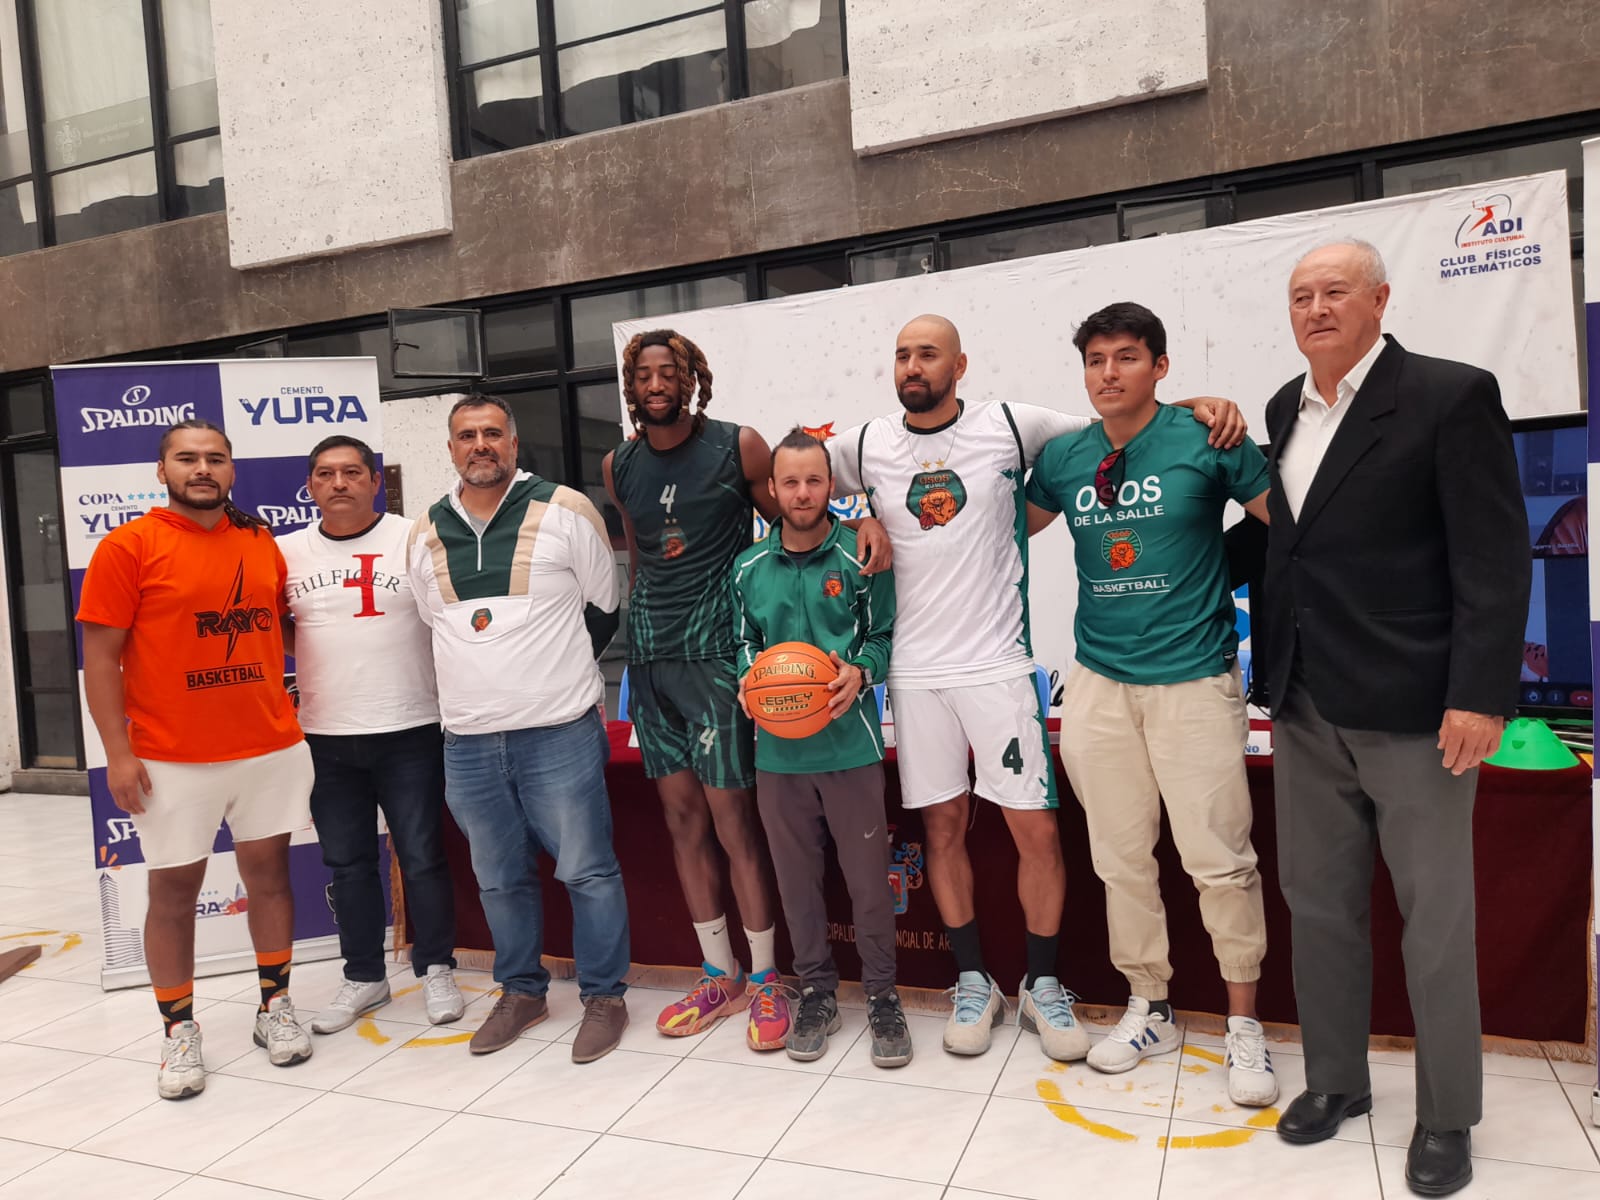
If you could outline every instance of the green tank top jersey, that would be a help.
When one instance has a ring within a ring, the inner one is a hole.
[[[612,472],[615,491],[635,530],[638,560],[628,619],[628,658],[631,663],[732,657],[735,647],[728,579],[733,560],[753,542],[752,502],[739,451],[739,425],[707,419],[702,432],[667,452],[655,451],[643,436],[619,446],[613,455]]]

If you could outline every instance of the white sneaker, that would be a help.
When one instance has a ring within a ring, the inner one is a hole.
[[[961,1055],[980,1055],[989,1049],[993,1026],[1003,1023],[1005,1014],[1004,999],[993,979],[981,972],[960,972],[956,985],[947,991],[953,1002],[953,1009],[945,1027],[943,1045],[948,1052]]]
[[[460,1019],[464,1015],[465,1003],[454,979],[452,968],[445,964],[433,964],[428,968],[423,984],[425,1004],[429,1022],[435,1025],[453,1022]]]
[[[202,1043],[200,1027],[193,1020],[173,1024],[169,1033],[163,1040],[161,1061],[158,1073],[158,1093],[162,1099],[177,1100],[200,1093],[205,1088],[206,1074],[202,1059]]]
[[[1166,1053],[1179,1047],[1182,1034],[1170,1019],[1150,1011],[1150,1003],[1144,998],[1133,996],[1124,1015],[1111,1033],[1088,1052],[1087,1059],[1090,1066],[1104,1073],[1120,1073],[1130,1070],[1146,1057]]]
[[[1081,1060],[1089,1053],[1090,1043],[1087,1031],[1077,1020],[1073,1008],[1078,998],[1073,992],[1063,989],[1056,977],[1038,977],[1031,989],[1024,988],[1026,977],[1019,985],[1019,1024],[1021,1028],[1039,1035],[1041,1047],[1050,1059],[1063,1062]]]
[[[288,995],[281,993],[272,999],[267,1011],[257,1013],[253,1039],[255,1044],[268,1050],[271,1065],[283,1067],[292,1066],[309,1058],[313,1052],[309,1036],[297,1021],[293,1005]]]
[[[1267,1047],[1264,1031],[1257,1019],[1231,1015],[1227,1020],[1226,1049],[1225,1059],[1228,1070],[1228,1089],[1230,1098],[1236,1106],[1265,1107],[1275,1102],[1279,1094],[1279,1087]]]
[[[347,1028],[364,1015],[388,1003],[392,997],[387,980],[371,981],[357,981],[346,979],[332,1001],[312,1019],[311,1030],[318,1034],[331,1034]]]

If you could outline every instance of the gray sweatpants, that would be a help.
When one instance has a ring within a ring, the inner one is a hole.
[[[804,985],[835,991],[840,978],[829,945],[823,883],[826,845],[831,833],[840,868],[851,896],[857,948],[862,962],[863,985],[870,996],[895,984],[895,923],[889,875],[890,857],[881,762],[846,770],[799,775],[758,771],[756,795],[773,860],[783,910],[794,951],[794,969]]]

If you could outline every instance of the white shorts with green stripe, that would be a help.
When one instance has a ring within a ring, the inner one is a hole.
[[[1028,810],[1057,808],[1058,796],[1051,752],[1034,676],[1030,674],[996,682],[927,690],[892,689],[892,705],[902,804],[907,809],[923,808],[952,799],[968,791],[1008,809]]]

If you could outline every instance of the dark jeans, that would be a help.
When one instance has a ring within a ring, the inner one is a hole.
[[[383,942],[387,922],[379,870],[378,809],[384,812],[404,884],[407,925],[413,936],[412,964],[419,977],[433,964],[454,965],[455,926],[452,885],[443,842],[444,773],[442,731],[432,725],[394,732],[349,736],[306,735],[316,773],[310,804],[325,864],[333,873],[331,892],[347,979],[366,982],[385,979]]]

